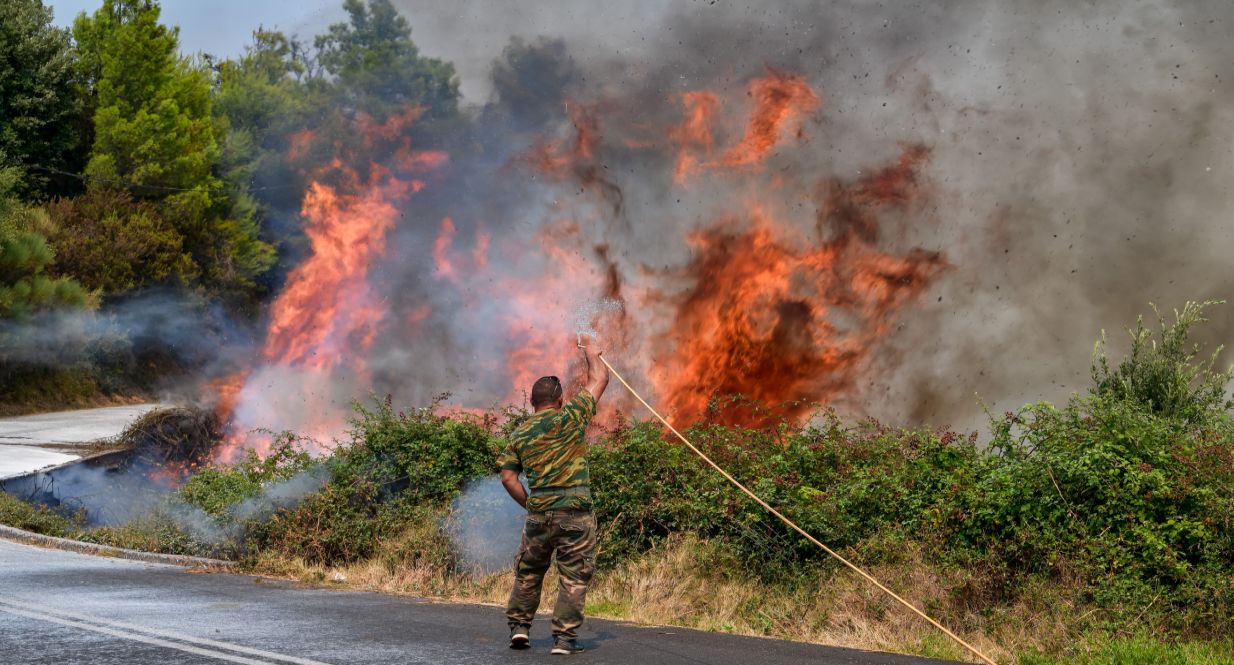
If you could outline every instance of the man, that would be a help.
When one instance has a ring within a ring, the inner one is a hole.
[[[510,647],[520,649],[529,647],[529,629],[540,601],[542,581],[555,552],[560,579],[552,623],[554,642],[551,654],[571,655],[584,651],[577,641],[577,629],[582,623],[587,586],[595,570],[596,523],[592,511],[585,431],[609,380],[607,366],[600,361],[601,352],[591,340],[586,340],[583,350],[587,368],[587,386],[565,404],[559,379],[554,376],[541,377],[532,387],[531,404],[536,413],[512,434],[508,445],[499,458],[501,481],[511,497],[528,511],[515,568],[515,580],[506,611],[511,632]],[[529,497],[517,477],[524,471],[530,490]]]

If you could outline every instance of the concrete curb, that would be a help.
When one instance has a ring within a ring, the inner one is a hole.
[[[233,570],[236,564],[230,561],[189,556],[146,552],[38,534],[5,525],[0,525],[0,538],[26,544],[89,555],[109,557],[185,567],[195,569],[225,572]]]

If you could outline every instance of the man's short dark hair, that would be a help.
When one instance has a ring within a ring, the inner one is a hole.
[[[560,380],[555,376],[545,376],[537,380],[533,385],[530,399],[531,405],[535,408],[555,402],[562,397],[563,390]]]

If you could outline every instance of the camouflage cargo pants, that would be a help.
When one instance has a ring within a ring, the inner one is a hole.
[[[576,639],[578,627],[582,624],[587,587],[595,571],[596,522],[592,512],[576,510],[552,510],[539,513],[529,513],[526,518],[520,550],[515,562],[515,580],[507,608],[507,616],[510,624],[530,624],[540,603],[543,579],[555,552],[560,576],[558,594],[552,621],[553,634],[564,639]]]

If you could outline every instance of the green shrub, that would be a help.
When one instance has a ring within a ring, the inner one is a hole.
[[[1112,640],[1103,643],[1091,652],[1068,654],[1064,656],[1048,656],[1037,654],[1022,655],[1018,661],[1020,665],[1231,665],[1234,661],[1229,654],[1234,647],[1229,643],[1214,643],[1194,642],[1173,644],[1146,636]]]
[[[489,422],[452,419],[434,414],[434,407],[396,413],[387,399],[370,409],[357,404],[348,444],[339,447],[327,463],[330,479],[323,489],[309,496],[295,509],[278,511],[253,529],[253,540],[256,546],[312,562],[333,563],[352,561],[372,556],[381,540],[396,533],[413,520],[420,509],[448,503],[468,481],[493,473],[499,448]]]
[[[52,229],[49,238],[56,250],[58,273],[73,276],[90,289],[100,290],[110,297],[153,285],[189,283],[198,275],[198,267],[183,247],[183,239],[155,204],[144,201],[135,201],[129,193],[122,190],[94,186],[88,189],[83,195],[50,203],[47,207]]]
[[[228,553],[224,544],[208,542],[189,532],[185,527],[182,519],[177,517],[169,506],[162,506],[140,517],[122,525],[95,528],[76,532],[71,535],[74,539],[133,550],[181,555],[213,557]]]
[[[69,278],[51,276],[48,271],[55,260],[55,253],[41,232],[47,226],[45,213],[40,209],[22,202],[13,193],[21,179],[21,174],[16,168],[0,168],[0,323],[5,319],[25,320],[41,311],[63,307],[78,308],[93,304],[90,296],[79,283]]]
[[[257,496],[266,487],[276,482],[288,480],[311,467],[313,463],[311,456],[306,452],[300,440],[289,432],[273,435],[273,443],[263,459],[255,450],[248,450],[240,461],[232,465],[223,466],[215,465],[198,470],[179,491],[179,498],[186,503],[200,508],[216,519],[225,520],[230,519],[229,509],[246,499]]]
[[[80,522],[80,517],[75,519],[61,515],[46,507],[32,505],[0,490],[0,524],[50,536],[63,537],[69,535]]]
[[[1154,306],[1161,329],[1155,340],[1153,332],[1144,327],[1143,317],[1138,318],[1136,328],[1128,331],[1133,342],[1129,354],[1112,370],[1105,352],[1105,335],[1096,345],[1092,370],[1094,395],[1140,404],[1156,414],[1189,422],[1200,422],[1215,414],[1227,414],[1233,404],[1226,394],[1226,387],[1234,375],[1230,371],[1214,371],[1216,359],[1223,349],[1218,348],[1207,361],[1196,361],[1200,354],[1200,346],[1190,341],[1189,335],[1194,326],[1206,321],[1203,315],[1204,309],[1222,301],[1207,301],[1199,304],[1188,301],[1181,311],[1175,310],[1175,322],[1170,325]]]
[[[849,547],[885,531],[938,538],[937,530],[957,509],[950,503],[958,488],[971,485],[979,456],[973,437],[919,430],[892,430],[869,421],[847,429],[833,413],[824,413],[803,429],[781,427],[773,433],[714,425],[692,430],[687,436],[719,464],[763,498],[833,548]],[[605,565],[616,564],[622,556],[643,551],[673,533],[685,532],[728,544],[745,564],[746,571],[767,579],[797,570],[802,562],[825,562],[827,555],[803,539],[730,485],[683,446],[665,441],[659,427],[646,423],[615,432],[593,447],[590,458],[597,514],[604,529]]]

